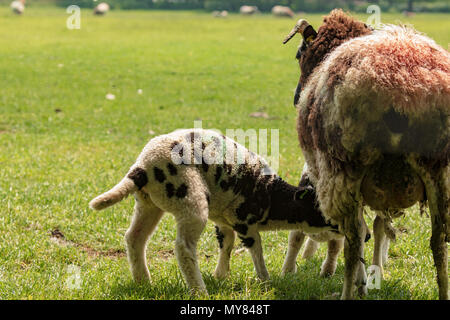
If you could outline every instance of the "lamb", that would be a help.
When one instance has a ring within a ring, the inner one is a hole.
[[[274,16],[283,17],[288,17],[293,18],[294,16],[294,12],[289,8],[290,7],[277,5],[273,7],[271,11]]]
[[[315,187],[320,208],[327,220],[338,225],[345,238],[345,280],[341,298],[348,299],[353,297],[356,272],[363,256],[363,202],[373,209],[382,211],[410,207],[418,201],[428,200],[432,225],[431,247],[436,268],[440,299],[449,299],[448,278],[447,243],[450,238],[450,215],[449,210],[450,176],[450,54],[426,36],[419,34],[410,28],[387,25],[378,30],[374,30],[339,10],[333,10],[325,19],[317,33],[305,20],[300,20],[285,40],[285,43],[297,33],[301,33],[305,39],[298,53],[301,74],[296,92],[295,103],[299,111],[297,126],[300,144],[309,168],[311,181]]]
[[[284,229],[289,230],[298,229],[311,234],[327,231],[336,232],[336,227],[326,222],[315,204],[315,192],[311,187],[299,188],[288,184],[275,174],[264,159],[234,141],[211,130],[195,129],[185,129],[152,138],[122,181],[109,191],[97,197],[90,202],[90,207],[96,210],[101,210],[120,201],[131,193],[135,198],[134,217],[126,236],[128,258],[135,281],[139,282],[149,280],[149,272],[146,265],[145,251],[146,243],[165,211],[171,212],[175,216],[177,224],[176,256],[183,275],[189,288],[197,292],[207,292],[197,263],[196,244],[209,218],[215,223],[220,249],[219,259],[214,274],[218,279],[228,275],[230,256],[236,233],[250,252],[258,277],[262,280],[267,280],[269,276],[264,262],[259,231]]]

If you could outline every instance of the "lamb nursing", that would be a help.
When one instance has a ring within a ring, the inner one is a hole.
[[[219,278],[226,276],[229,270],[229,263],[236,232],[251,254],[256,271],[260,279],[265,280],[269,277],[264,261],[259,231],[284,229],[289,230],[297,229],[312,234],[328,231],[337,232],[336,227],[326,222],[316,206],[314,190],[310,187],[300,188],[288,184],[273,172],[264,159],[232,140],[213,131],[196,129],[177,130],[177,131],[154,138],[147,144],[135,163],[119,184],[90,202],[90,208],[101,210],[120,201],[128,195],[133,194],[135,198],[134,218],[126,234],[127,253],[135,281],[149,280],[149,272],[146,264],[145,251],[146,243],[165,211],[170,212],[175,216],[177,224],[176,256],[181,270],[189,288],[205,293],[206,289],[198,266],[196,252],[197,242],[209,218],[215,223],[220,247],[220,254],[215,276]]]

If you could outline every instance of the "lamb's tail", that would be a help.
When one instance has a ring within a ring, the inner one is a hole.
[[[122,200],[130,194],[138,190],[138,188],[135,184],[133,180],[127,177],[126,177],[110,190],[98,196],[92,200],[89,204],[90,208],[97,210],[101,210],[113,205]]]

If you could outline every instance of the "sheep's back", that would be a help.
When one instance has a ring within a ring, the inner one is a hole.
[[[350,40],[337,48],[315,69],[300,96],[298,126],[300,142],[304,149],[320,149],[343,161],[356,160],[365,164],[373,163],[382,154],[402,154],[414,152],[422,156],[443,159],[447,162],[450,154],[450,54],[428,38],[408,28],[392,26],[388,26],[369,35]]]

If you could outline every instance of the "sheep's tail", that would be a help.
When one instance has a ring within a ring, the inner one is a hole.
[[[126,177],[110,190],[98,196],[90,201],[89,205],[91,209],[97,210],[101,210],[113,205],[127,197],[129,194],[133,193],[139,189],[135,184],[134,181],[127,177]]]

